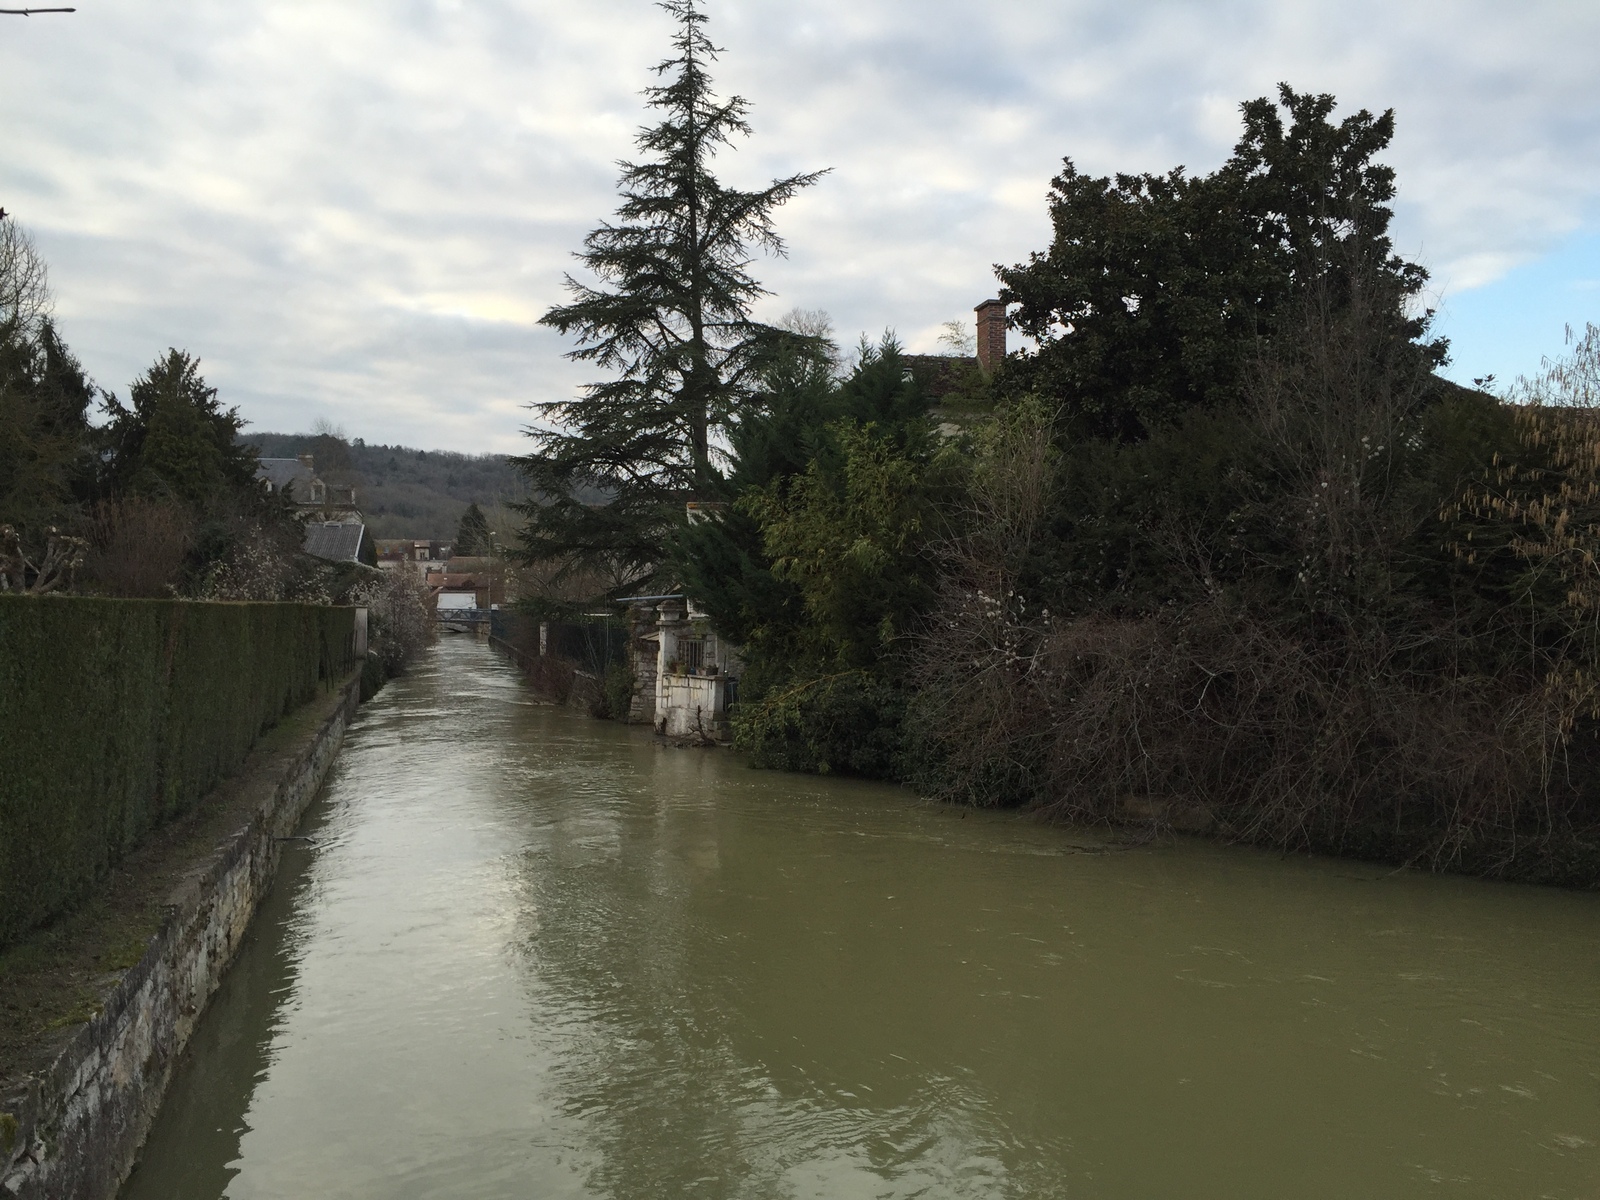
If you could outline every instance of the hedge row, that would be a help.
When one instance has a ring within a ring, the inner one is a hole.
[[[252,604],[0,596],[0,947],[68,908],[154,827],[192,808],[224,775],[237,768],[262,731],[354,668],[354,609],[288,604]]]

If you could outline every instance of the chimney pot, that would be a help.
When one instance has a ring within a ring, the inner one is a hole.
[[[1006,303],[998,299],[989,299],[976,306],[976,331],[977,353],[980,368],[985,374],[992,373],[1005,358],[1007,351]]]

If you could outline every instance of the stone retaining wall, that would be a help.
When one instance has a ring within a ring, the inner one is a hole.
[[[359,700],[359,675],[319,701],[308,730],[288,744],[251,757],[240,776],[226,786],[246,817],[174,890],[163,925],[138,963],[110,988],[101,1011],[81,1029],[45,1073],[28,1081],[20,1093],[0,1097],[0,1198],[22,1200],[111,1200],[129,1173],[167,1087],[173,1067],[239,947],[251,917],[271,885],[279,861],[282,838],[291,835],[334,760]]]

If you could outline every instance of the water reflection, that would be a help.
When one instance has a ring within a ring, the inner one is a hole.
[[[136,1170],[123,1194],[131,1200],[208,1200],[223,1195],[233,1176],[253,1090],[269,1069],[272,1042],[281,1025],[280,1012],[292,993],[296,976],[291,932],[293,908],[303,894],[308,857],[298,845],[289,849],[275,890],[265,903],[246,940],[250,948],[224,979],[212,1010],[197,1030],[175,1072],[174,1086],[160,1117],[159,1134],[148,1142],[140,1158],[155,1158],[159,1165],[152,1171]]]
[[[1389,874],[1378,869],[1190,845],[1124,852],[999,814],[960,815],[885,788],[751,772],[727,754],[660,748],[646,734],[533,704],[514,675],[474,642],[454,641],[361,713],[319,816],[322,844],[300,884],[289,878],[204,1028],[129,1196],[183,1196],[991,1197],[1332,1196],[1590,1196],[1600,1175],[1598,898]]]

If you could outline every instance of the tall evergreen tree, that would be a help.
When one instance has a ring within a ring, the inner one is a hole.
[[[95,468],[88,412],[95,390],[50,319],[51,300],[45,263],[27,233],[0,210],[0,524],[13,525],[30,548],[37,548],[48,526],[68,523],[74,509],[91,494]]]
[[[459,521],[452,549],[453,555],[465,557],[479,556],[487,553],[489,548],[489,531],[486,518],[481,509],[474,500]]]
[[[96,466],[88,414],[95,391],[78,361],[62,341],[50,319],[43,319],[32,337],[12,325],[0,323],[0,524],[14,524],[30,544],[37,543],[47,526],[68,524],[73,513],[93,495]]]
[[[244,422],[236,408],[223,409],[216,392],[199,373],[199,360],[173,348],[131,386],[129,407],[108,394],[104,406],[111,419],[104,432],[110,452],[106,465],[107,481],[113,493],[177,501],[200,514],[260,495],[254,478],[257,451],[236,441]]]
[[[595,282],[566,277],[572,302],[552,308],[541,322],[580,341],[568,357],[615,373],[612,379],[587,385],[580,398],[540,405],[541,423],[528,431],[537,449],[520,460],[536,496],[523,510],[530,520],[522,538],[528,559],[601,569],[635,587],[666,569],[668,536],[682,518],[683,500],[720,493],[719,449],[760,375],[780,332],[750,318],[751,304],[766,291],[749,271],[754,251],[785,252],[772,218],[775,210],[823,173],[794,174],[753,192],[724,186],[711,171],[717,150],[750,133],[744,98],[717,99],[707,70],[720,51],[708,39],[697,0],[664,0],[659,5],[678,22],[671,55],[654,69],[662,82],[643,93],[663,118],[637,136],[644,161],[622,163],[617,219],[590,233],[577,257]]]

